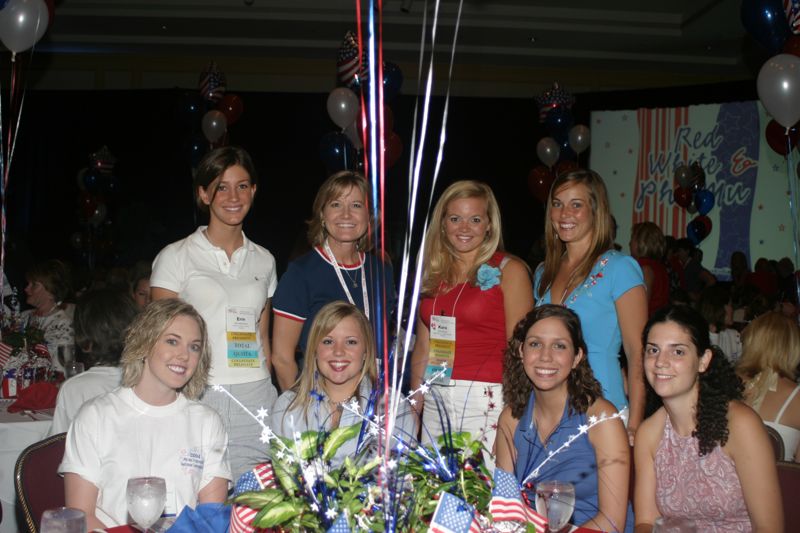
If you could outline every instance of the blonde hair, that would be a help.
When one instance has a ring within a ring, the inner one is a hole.
[[[776,311],[771,311],[760,316],[752,321],[742,332],[742,355],[737,364],[737,372],[748,385],[748,401],[754,401],[764,397],[768,388],[770,377],[773,373],[790,380],[794,382],[800,357],[800,328],[796,322]]]
[[[193,306],[179,299],[172,298],[153,301],[130,324],[125,337],[125,345],[119,362],[123,372],[121,384],[125,387],[133,387],[141,381],[145,361],[152,353],[157,341],[177,316],[186,316],[195,320],[201,333],[201,348],[198,363],[194,373],[181,391],[187,398],[194,400],[199,398],[203,392],[208,380],[211,362],[211,357],[205,321]]]
[[[364,342],[365,355],[358,381],[359,385],[366,377],[374,388],[377,378],[376,347],[372,327],[364,313],[357,307],[347,302],[341,301],[333,301],[322,307],[315,317],[311,326],[307,340],[303,370],[299,378],[292,388],[296,395],[288,407],[287,412],[301,405],[303,412],[303,416],[307,417],[308,409],[312,402],[312,391],[316,388],[318,378],[321,388],[325,388],[324,377],[318,376],[317,355],[317,348],[324,338],[343,320],[349,317],[353,318],[357,323]]]
[[[560,267],[566,247],[560,240],[551,219],[553,196],[565,188],[580,184],[585,185],[588,190],[593,219],[591,223],[592,234],[588,252],[574,270],[567,282],[567,292],[587,277],[600,255],[612,248],[613,242],[613,225],[606,187],[600,175],[591,170],[578,170],[559,175],[553,184],[548,196],[545,219],[545,245],[546,253],[543,271],[536,295],[536,299],[541,299],[552,284]]]
[[[353,188],[357,189],[362,193],[369,218],[367,232],[357,240],[357,248],[361,251],[368,251],[371,247],[369,235],[369,229],[375,225],[369,206],[371,202],[369,184],[361,174],[347,170],[336,173],[328,177],[319,188],[313,204],[311,218],[307,221],[308,227],[307,238],[311,246],[321,246],[327,237],[327,231],[324,226],[323,213],[325,206],[334,199],[338,198]]]
[[[445,189],[434,208],[424,244],[425,263],[422,276],[422,294],[433,295],[440,290],[442,284],[453,285],[458,283],[456,266],[457,254],[446,236],[445,229],[445,221],[448,206],[453,200],[476,198],[485,200],[487,204],[488,227],[487,234],[478,249],[475,261],[468,271],[468,281],[474,284],[478,267],[490,259],[495,252],[503,249],[501,214],[498,203],[490,187],[481,181],[463,180],[455,182]]]
[[[637,243],[638,255],[642,257],[657,260],[662,260],[666,250],[666,239],[660,227],[652,222],[647,221],[635,224],[632,229],[631,237],[631,241]]]

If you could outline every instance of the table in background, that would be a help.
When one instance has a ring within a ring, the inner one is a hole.
[[[22,451],[30,445],[45,438],[51,425],[53,409],[29,415],[20,413],[8,413],[7,408],[15,400],[0,400],[0,502],[3,508],[0,526],[0,533],[17,533],[14,480],[14,469],[17,459]]]

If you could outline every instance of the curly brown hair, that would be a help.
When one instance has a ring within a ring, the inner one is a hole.
[[[705,371],[700,374],[698,398],[696,408],[696,426],[692,434],[698,439],[699,455],[703,456],[711,452],[717,445],[724,446],[729,436],[728,419],[728,407],[731,400],[742,400],[744,387],[741,380],[736,374],[730,362],[721,350],[710,343],[708,324],[699,312],[689,306],[672,306],[657,311],[643,329],[643,345],[647,346],[647,341],[651,328],[659,323],[673,322],[685,330],[689,335],[699,357],[707,350],[711,350],[712,354],[711,360]],[[661,399],[648,383],[647,390],[647,403],[646,416],[650,415],[662,405]]]
[[[535,323],[546,318],[557,318],[563,323],[570,335],[575,351],[582,350],[584,356],[569,376],[567,382],[570,413],[585,413],[590,405],[602,396],[602,387],[594,376],[587,359],[588,351],[583,336],[579,317],[572,310],[559,305],[548,304],[533,308],[516,326],[505,353],[503,381],[503,397],[505,405],[510,407],[513,418],[520,419],[524,413],[534,386],[526,373],[522,362],[521,351],[528,332]]]

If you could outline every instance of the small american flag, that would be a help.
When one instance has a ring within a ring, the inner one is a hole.
[[[354,32],[348,30],[338,52],[337,63],[337,74],[339,82],[348,87],[353,87],[357,81],[364,83],[367,78],[366,60],[365,57],[360,68],[359,63],[358,45],[357,38]]]
[[[338,517],[327,531],[327,533],[351,533],[351,529],[346,518],[344,514],[339,514]]]
[[[253,520],[258,513],[258,511],[243,505],[234,505],[232,511],[229,532],[232,533],[252,533],[256,530],[252,525]]]
[[[242,475],[237,482],[233,494],[237,496],[243,493],[262,490],[268,488],[276,488],[274,472],[270,462],[266,462],[258,465],[251,470]]]
[[[539,96],[534,97],[539,107],[539,119],[540,123],[544,123],[549,112],[554,109],[563,106],[570,110],[575,100],[573,95],[564,89],[556,82],[551,88],[546,90]]]
[[[199,80],[199,91],[203,99],[216,103],[220,101],[226,92],[226,86],[227,82],[225,74],[218,68],[216,62],[212,61],[207,66],[204,71],[201,72]]]
[[[508,521],[527,522],[533,523],[538,530],[545,530],[547,522],[546,518],[529,508],[522,500],[520,496],[520,489],[516,479],[513,475],[497,467],[494,478],[494,486],[489,506],[489,511],[492,516],[493,521],[498,522]]]
[[[473,507],[454,495],[446,492],[442,494],[431,521],[428,531],[430,533],[479,533],[481,528],[475,517],[476,515]]]
[[[3,342],[0,342],[0,367],[5,366],[13,352],[14,348],[11,346]]]
[[[800,34],[800,0],[784,0],[784,9],[788,23],[793,34]]]

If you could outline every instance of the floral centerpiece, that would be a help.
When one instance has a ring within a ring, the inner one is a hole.
[[[52,358],[46,345],[44,333],[41,329],[29,324],[21,318],[18,306],[0,316],[0,375],[2,379],[0,394],[3,398],[15,398],[18,391],[25,388],[34,382],[51,378]]]

